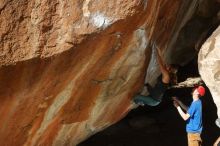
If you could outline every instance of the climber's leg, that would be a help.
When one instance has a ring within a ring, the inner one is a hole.
[[[150,96],[136,95],[134,98],[134,102],[137,104],[142,105],[142,106],[146,104],[146,105],[153,106],[157,106],[161,101],[156,100]]]
[[[146,83],[143,85],[147,87],[148,93],[152,93],[153,89],[153,87],[148,83]]]

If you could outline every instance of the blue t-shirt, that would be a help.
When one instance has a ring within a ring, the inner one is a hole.
[[[186,131],[189,133],[201,133],[202,131],[203,126],[202,123],[202,103],[200,99],[199,100],[193,101],[190,106],[187,112],[190,116],[188,120],[187,119]]]

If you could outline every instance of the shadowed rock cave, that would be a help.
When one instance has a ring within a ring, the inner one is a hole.
[[[192,88],[181,88],[179,89],[171,89],[166,92],[164,99],[160,105],[156,107],[145,106],[134,109],[123,119],[119,122],[100,132],[91,137],[87,140],[79,144],[78,146],[187,146],[187,134],[185,128],[186,122],[182,119],[173,105],[171,98],[173,96],[178,96],[187,106],[192,102],[191,93]],[[167,60],[170,62],[180,62],[181,66],[178,72],[178,82],[184,81],[189,77],[196,77],[200,76],[198,72],[198,52],[204,42],[213,32],[219,25],[219,5],[208,5],[207,0],[197,11],[181,30],[176,42],[172,44],[172,48],[167,53]],[[203,146],[212,146],[220,134],[219,128],[215,125],[215,121],[217,118],[217,109],[212,97],[208,88],[206,86],[206,96],[202,98],[203,106],[203,132],[201,136],[203,141]],[[186,60],[192,60],[189,62]]]
[[[87,140],[79,144],[78,146],[187,146],[187,135],[185,131],[185,121],[181,118],[176,109],[173,105],[172,101],[170,97],[175,95],[179,97],[186,105],[189,105],[192,100],[191,96],[191,92],[192,88],[180,88],[178,89],[171,89],[166,92],[164,99],[159,106],[155,107],[146,106],[142,107],[140,106],[136,109],[134,109],[123,119],[119,122],[100,132],[91,137]],[[217,117],[217,110],[210,93],[206,86],[207,94],[202,98],[203,108],[203,132],[201,136],[203,141],[203,146],[212,146],[220,134],[219,128],[215,125],[215,121]],[[197,68],[197,60],[195,59],[188,64],[180,68],[178,72],[178,81],[184,81],[188,77],[195,77],[199,76]]]

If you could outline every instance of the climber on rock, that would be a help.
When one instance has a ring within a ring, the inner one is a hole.
[[[134,98],[134,102],[135,104],[144,106],[145,104],[151,106],[157,106],[162,100],[163,96],[165,92],[170,86],[172,84],[176,84],[177,82],[176,71],[177,73],[177,65],[166,65],[163,60],[161,50],[157,48],[157,59],[161,73],[161,74],[158,78],[156,85],[153,87],[152,88],[149,84],[145,84],[145,86],[147,86],[149,94],[150,95],[145,96],[140,94],[135,96]]]

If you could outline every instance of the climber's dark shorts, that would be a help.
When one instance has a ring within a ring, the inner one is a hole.
[[[168,89],[169,85],[170,84],[166,84],[162,82],[162,77],[160,77],[159,76],[158,81],[155,86],[155,87],[148,86],[148,90],[150,94],[148,96],[140,95],[136,95],[134,98],[134,102],[137,104],[146,104],[152,106],[157,106],[162,100],[164,94],[167,89]]]

